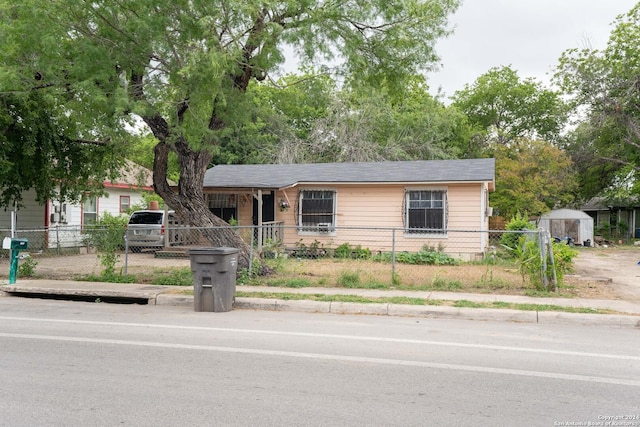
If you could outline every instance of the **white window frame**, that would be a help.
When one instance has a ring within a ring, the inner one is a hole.
[[[337,190],[332,188],[313,188],[311,189],[301,189],[299,193],[298,206],[298,235],[332,236],[336,236],[337,218]],[[323,231],[317,226],[304,226],[302,221],[303,215],[303,208],[304,194],[312,192],[329,192],[333,194],[332,202],[333,211],[331,214],[332,218],[332,222],[328,224],[327,231]]]
[[[87,215],[93,215],[93,224],[97,223],[98,217],[98,198],[91,196],[86,196],[82,202],[82,224],[83,226],[92,224],[87,222]],[[87,210],[87,206],[93,209],[94,210]]]
[[[447,238],[448,218],[448,187],[421,187],[419,188],[405,188],[404,197],[404,235],[408,238]],[[417,232],[411,230],[418,230],[410,228],[410,215],[409,215],[411,207],[411,194],[419,193],[420,192],[435,192],[442,193],[442,199],[440,200],[442,203],[443,216],[442,220],[443,228],[430,231]]]

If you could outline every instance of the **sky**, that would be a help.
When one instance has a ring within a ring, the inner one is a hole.
[[[547,85],[551,73],[563,51],[572,48],[592,47],[598,49],[604,48],[613,29],[612,24],[617,16],[628,12],[639,0],[464,0],[457,12],[450,16],[449,23],[454,30],[453,34],[437,43],[436,50],[441,59],[440,71],[426,75],[431,93],[435,95],[440,87],[447,99],[467,84],[471,85],[480,76],[494,67],[511,66],[521,78],[531,77]]]

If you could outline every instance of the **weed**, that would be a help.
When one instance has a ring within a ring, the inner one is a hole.
[[[299,258],[307,258],[314,259],[326,256],[327,252],[320,241],[315,240],[307,246],[301,238],[296,244],[295,256]]]
[[[18,271],[18,275],[25,277],[31,277],[35,276],[35,270],[38,264],[36,260],[29,256],[28,256],[19,264]]]
[[[288,279],[284,279],[278,286],[280,286],[290,288],[300,288],[309,287],[313,285],[308,279],[292,278]],[[271,283],[270,286],[274,286]]]
[[[417,305],[425,305],[426,300],[421,298],[401,297],[391,297],[387,298],[384,298],[384,302],[387,302],[393,304]]]
[[[362,248],[360,244],[355,247],[351,247],[348,243],[343,243],[335,249],[334,254],[335,258],[352,259],[371,259],[371,253],[370,249],[366,248]]]
[[[401,280],[400,275],[396,272],[395,271],[392,275],[392,285],[395,287],[401,286]]]
[[[366,289],[387,289],[390,287],[386,284],[375,280],[368,280],[368,281],[364,283],[361,287],[361,288]]]
[[[400,263],[419,265],[458,265],[460,262],[456,259],[451,257],[443,252],[429,250],[424,248],[419,252],[415,253],[403,252],[396,253],[396,261]],[[383,259],[382,255],[379,259]]]
[[[360,285],[360,275],[356,272],[342,271],[338,279],[338,285],[348,288],[358,288]]]
[[[122,247],[124,242],[123,237],[125,233],[128,218],[122,215],[118,216],[114,216],[105,211],[104,214],[97,220],[95,224],[88,226],[84,230],[86,242],[96,248],[101,264],[104,268],[103,272],[103,276],[109,276],[118,275],[115,271],[115,267],[120,257],[118,252]]]
[[[132,275],[126,275],[114,273],[108,274],[104,273],[100,275],[91,274],[91,275],[83,276],[78,280],[93,282],[121,283],[136,283],[136,277]]]
[[[169,272],[155,277],[152,279],[152,283],[157,285],[178,286],[189,286],[193,285],[193,276],[191,270],[187,267],[182,268],[178,268],[170,270]]]

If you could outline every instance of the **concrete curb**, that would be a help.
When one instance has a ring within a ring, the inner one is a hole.
[[[563,324],[605,326],[624,328],[640,328],[640,316],[635,316],[575,313],[544,311],[526,311],[507,309],[461,308],[446,306],[387,304],[335,302],[327,302],[303,300],[291,300],[248,298],[235,298],[233,309],[245,310],[285,311],[347,315],[371,315],[433,319],[457,319],[483,321],[500,321],[518,323]],[[193,306],[193,297],[167,294],[160,294],[155,303],[159,305]]]
[[[76,297],[109,298],[127,299],[138,300],[147,300],[149,304],[157,304],[157,298],[161,293],[157,291],[142,291],[138,289],[129,291],[120,289],[103,289],[97,288],[93,289],[67,288],[35,287],[22,287],[18,285],[11,285],[11,287],[5,286],[0,291],[8,295],[18,294],[45,295]]]
[[[275,311],[287,311],[311,313],[327,313],[347,315],[369,315],[426,318],[458,319],[486,321],[501,321],[519,323],[563,324],[604,326],[640,329],[640,315],[615,315],[561,312],[557,311],[530,311],[507,309],[466,308],[432,305],[408,305],[385,303],[369,303],[333,302],[305,300],[294,300],[236,297],[233,308],[237,309]],[[192,295],[173,294],[153,286],[139,286],[134,289],[127,289],[123,286],[114,286],[109,289],[96,288],[94,284],[80,284],[63,288],[36,286],[0,286],[0,297],[10,296],[15,293],[53,295],[84,296],[99,298],[117,298],[146,299],[151,305],[194,307],[194,299]]]
[[[291,311],[313,313],[330,313],[331,311],[329,302],[302,300],[295,301],[275,299],[245,298],[236,298],[234,304],[234,308],[256,310],[279,311]]]
[[[640,328],[640,316],[610,315],[560,312],[542,311],[538,313],[538,323],[545,324],[563,324],[586,325],[611,326],[625,328]]]

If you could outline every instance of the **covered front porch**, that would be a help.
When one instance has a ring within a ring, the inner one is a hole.
[[[292,205],[284,189],[260,189],[235,188],[212,191],[205,190],[205,199],[210,212],[232,225],[243,226],[256,225],[253,240],[256,247],[260,252],[265,245],[282,244],[284,237],[285,216]]]

